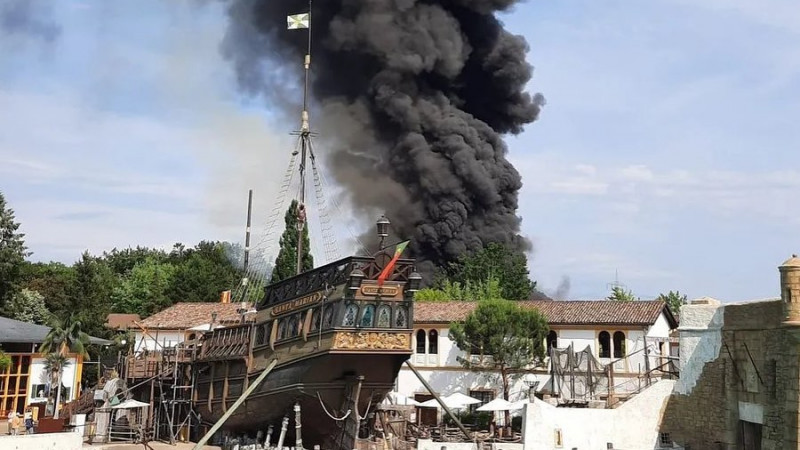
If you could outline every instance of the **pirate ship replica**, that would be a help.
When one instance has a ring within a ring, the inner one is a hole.
[[[199,355],[195,361],[195,409],[208,427],[213,424],[230,433],[265,433],[270,442],[292,442],[299,447],[318,445],[325,449],[354,449],[361,424],[393,388],[400,366],[410,357],[414,292],[420,288],[421,276],[414,270],[414,260],[400,258],[407,241],[384,248],[383,242],[389,233],[389,221],[382,217],[376,225],[382,249],[372,256],[352,256],[303,272],[301,260],[304,250],[297,248],[297,275],[265,287],[263,295],[256,305],[255,321],[212,331],[204,337]],[[306,225],[305,190],[306,161],[310,158],[316,182],[317,175],[307,103],[310,59],[310,29],[307,14],[289,17],[289,28],[309,28],[309,51],[305,58],[305,86],[301,125],[290,168],[299,154],[299,169],[298,248],[303,246],[302,230]],[[249,233],[245,251],[249,250]],[[288,427],[290,417],[294,423]]]

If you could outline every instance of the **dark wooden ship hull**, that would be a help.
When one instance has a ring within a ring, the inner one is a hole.
[[[413,291],[407,281],[413,270],[412,260],[399,260],[391,279],[380,285],[375,281],[388,258],[352,257],[310,271],[267,287],[253,322],[215,330],[204,337],[196,371],[195,407],[207,427],[220,420],[245,391],[274,360],[277,364],[264,380],[225,421],[222,429],[224,433],[254,435],[260,431],[267,435],[272,425],[271,442],[277,443],[285,417],[289,420],[284,446],[295,444],[295,404],[300,406],[303,445],[307,449],[319,444],[323,449],[353,449],[361,424],[393,388],[401,366],[412,354]]]
[[[339,447],[330,440],[350,440],[343,425],[352,424],[357,411],[351,411],[351,416],[339,422],[330,416],[341,417],[353,406],[348,400],[354,400],[354,394],[358,393],[358,415],[364,419],[393,388],[400,366],[409,358],[408,354],[325,354],[282,365],[278,365],[226,422],[225,429],[233,433],[253,433],[260,430],[267,434],[269,426],[273,426],[271,440],[276,443],[281,432],[282,419],[289,417],[285,446],[295,446],[295,405],[300,405],[303,443],[306,449],[318,444],[324,448]],[[237,398],[230,397],[224,401],[219,398],[214,399],[199,408],[204,422],[212,423],[219,419]],[[250,383],[258,376],[259,372],[248,375]]]

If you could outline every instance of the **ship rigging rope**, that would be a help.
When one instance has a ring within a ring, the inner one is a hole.
[[[250,249],[251,257],[251,263],[244,277],[240,280],[231,296],[231,301],[246,301],[245,296],[255,283],[259,289],[266,283],[268,274],[265,272],[269,265],[269,258],[275,242],[274,236],[276,227],[276,223],[281,216],[294,178],[300,143],[299,139],[284,175],[280,189],[277,196],[278,201],[268,217],[262,238]],[[252,257],[256,252],[259,257]],[[248,280],[245,285],[244,278]],[[256,288],[256,292],[261,291]]]
[[[316,157],[309,139],[309,146],[313,180],[315,191],[315,196],[318,212],[317,218],[321,231],[322,236],[326,262],[330,263],[340,258],[340,253],[327,208],[327,203],[321,180],[321,174],[316,163]]]
[[[343,415],[340,419],[334,416],[328,411],[323,402],[320,395],[319,396],[319,392],[316,393],[316,394],[323,410],[332,420],[338,421],[342,421],[344,420],[351,414],[352,410],[348,409],[344,416]]]
[[[365,246],[351,226],[348,220],[348,215],[344,214],[342,206],[338,201],[335,195],[331,195],[330,199],[339,215],[340,215],[350,236],[358,246],[357,251],[368,254]],[[330,184],[327,180],[323,169],[318,171],[320,181],[320,185],[323,190],[326,188],[330,189]],[[316,172],[316,155],[311,147],[311,155],[312,167]]]

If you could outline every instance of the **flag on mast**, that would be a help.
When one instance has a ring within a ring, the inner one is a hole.
[[[307,13],[292,15],[287,16],[287,21],[288,29],[305,29],[309,28],[309,24],[310,20],[308,12]]]
[[[378,280],[378,285],[382,286],[386,279],[392,272],[395,265],[397,261],[410,241],[408,240],[397,244],[394,255],[379,275]]]

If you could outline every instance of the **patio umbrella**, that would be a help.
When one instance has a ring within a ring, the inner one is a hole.
[[[523,406],[517,403],[513,403],[501,398],[497,398],[478,408],[477,407],[477,411],[509,411],[519,409]]]
[[[462,408],[468,405],[479,403],[482,402],[479,400],[460,393],[455,393],[448,396],[440,397],[441,399],[448,408],[455,409]],[[419,404],[420,407],[442,407],[435,399],[431,399]]]

